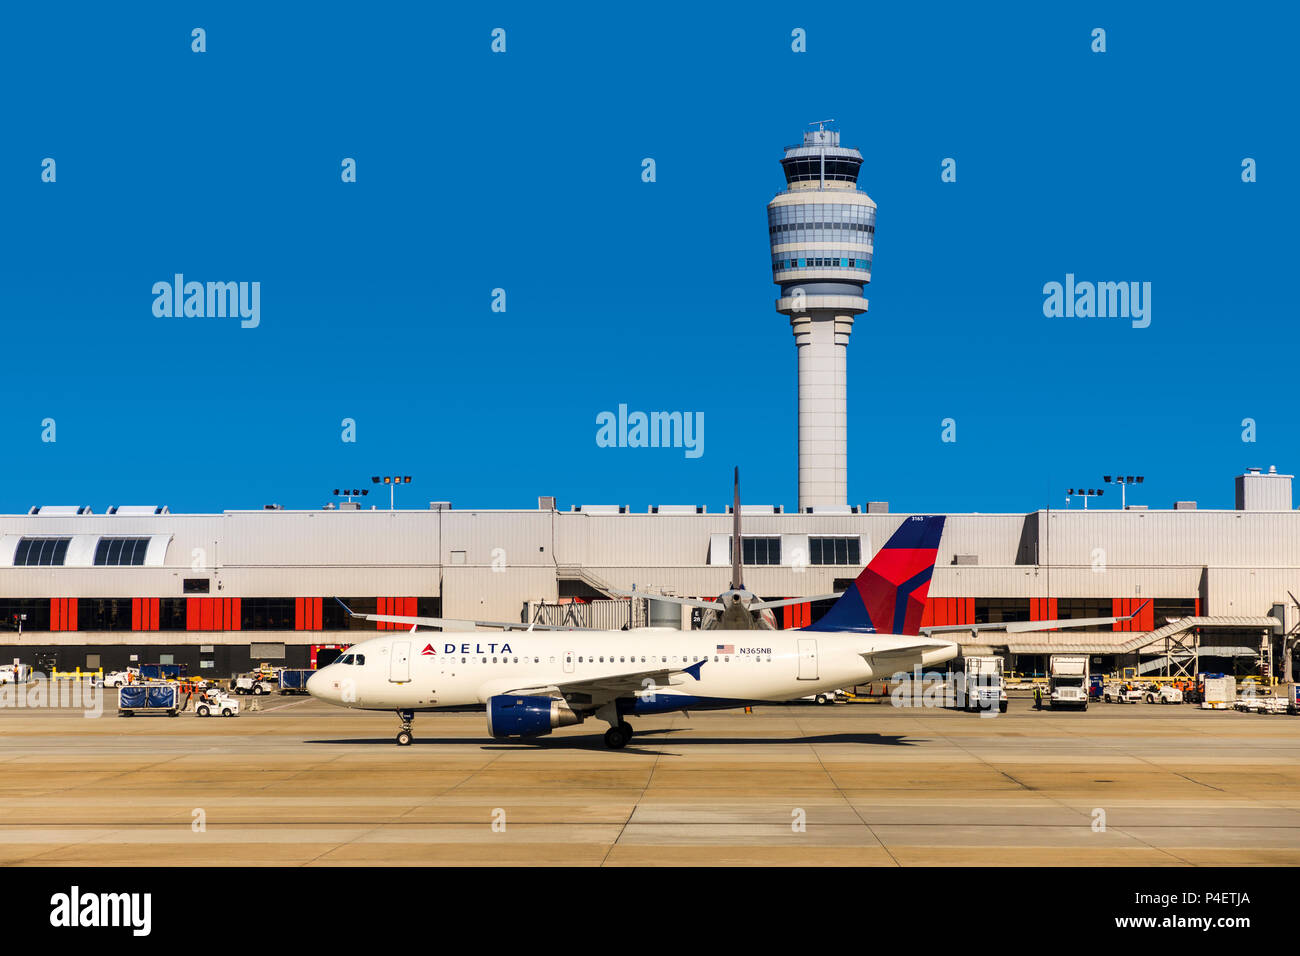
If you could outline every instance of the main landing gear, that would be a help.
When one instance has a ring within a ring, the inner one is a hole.
[[[401,727],[395,739],[398,746],[407,746],[411,744],[413,740],[412,727],[414,712],[410,710],[398,710],[396,712],[402,722]]]
[[[631,740],[633,733],[631,725],[625,721],[621,721],[616,725],[611,727],[605,734],[604,740],[607,747],[611,749],[621,749]]]
[[[604,740],[606,746],[611,749],[621,749],[632,739],[633,731],[631,726],[618,711],[616,702],[610,701],[599,708],[595,713],[596,718],[610,724],[610,729],[605,733]]]

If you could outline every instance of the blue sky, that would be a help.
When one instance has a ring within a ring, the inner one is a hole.
[[[896,511],[1018,511],[1063,506],[1065,489],[1119,470],[1148,477],[1137,503],[1232,507],[1232,476],[1251,464],[1294,472],[1300,438],[1288,368],[1295,352],[1296,64],[1288,45],[1300,18],[1283,6],[1184,5],[1175,13],[1123,4],[911,5],[578,6],[312,5],[153,3],[127,7],[11,5],[0,14],[0,73],[7,95],[0,165],[2,512],[43,504],[167,503],[175,511],[321,506],[335,487],[387,472],[413,475],[398,504],[450,499],[459,507],[531,507],[540,493],[571,503],[726,503],[732,464],[741,465],[746,501],[795,505],[795,353],[788,322],[774,311],[764,205],[784,186],[778,160],[809,122],[829,117],[865,157],[860,185],[879,204],[873,279],[849,348],[850,501],[889,500]],[[1081,279],[1152,282],[1152,323],[1044,317],[1042,285],[1069,272]],[[151,286],[177,273],[198,281],[260,281],[261,326],[243,330],[236,319],[155,318]],[[597,447],[595,415],[618,407],[704,413],[706,453]],[[357,183],[340,182],[342,158],[357,159]],[[942,158],[957,159],[957,183],[940,182]],[[207,53],[191,53],[191,28],[207,30]],[[940,421],[955,418],[958,442],[940,442]],[[1241,182],[1242,158],[1257,160],[1258,182]],[[40,182],[43,158],[57,160],[57,182]],[[507,53],[490,52],[494,27],[506,29]],[[1107,52],[1090,52],[1093,28],[1106,29]],[[656,159],[657,182],[641,182],[642,158]],[[807,53],[791,52],[792,29],[807,31]],[[506,289],[507,312],[490,311],[493,288]],[[1257,421],[1257,442],[1242,443],[1242,418]],[[340,441],[343,418],[356,420],[356,443]],[[44,418],[56,420],[56,443],[41,441]]]

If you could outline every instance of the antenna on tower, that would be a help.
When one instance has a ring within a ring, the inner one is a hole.
[[[835,122],[835,118],[825,119],[826,120],[815,121],[808,123],[809,126],[816,125],[818,126],[819,131],[823,131],[825,124]]]

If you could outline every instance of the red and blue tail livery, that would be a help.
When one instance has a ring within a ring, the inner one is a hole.
[[[945,520],[945,516],[909,516],[850,587],[821,619],[804,630],[891,634],[913,636],[918,634],[926,605],[929,587]]]

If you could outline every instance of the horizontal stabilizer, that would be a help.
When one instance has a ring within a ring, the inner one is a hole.
[[[1009,633],[1020,633],[1038,631],[1103,626],[1135,619],[1150,602],[1146,601],[1141,605],[1131,615],[1088,618],[1043,620],[1012,622],[998,622],[978,624],[963,624],[928,626],[921,629],[924,634],[971,632],[999,630]]]

